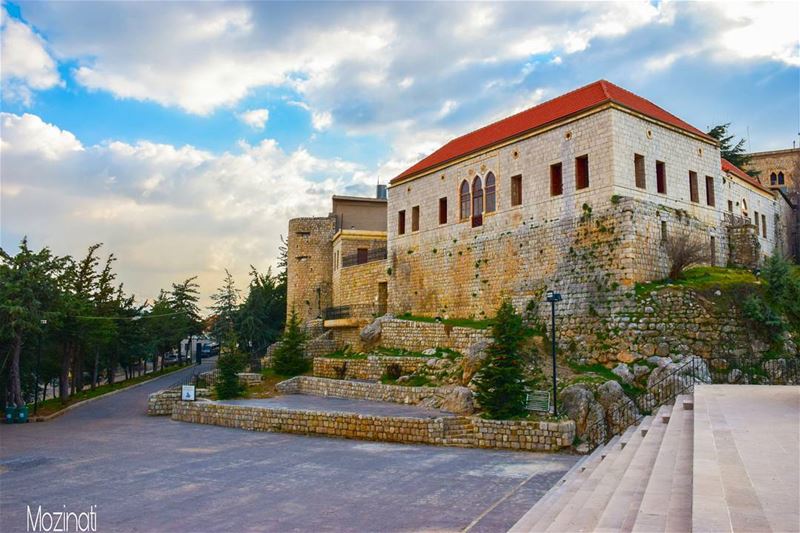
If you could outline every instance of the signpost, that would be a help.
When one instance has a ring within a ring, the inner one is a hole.
[[[195,401],[195,385],[182,385],[181,392],[181,401]]]

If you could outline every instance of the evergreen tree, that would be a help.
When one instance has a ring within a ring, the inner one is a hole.
[[[727,160],[742,170],[752,158],[746,153],[745,146],[746,141],[742,139],[735,141],[735,136],[732,134],[728,134],[729,123],[714,126],[707,134],[718,141],[720,146],[721,157]],[[759,172],[748,169],[747,173],[751,176],[756,177]]]
[[[510,301],[505,299],[498,310],[492,326],[493,342],[489,347],[487,358],[474,380],[477,386],[477,399],[489,418],[504,419],[526,415],[526,383],[523,372],[525,360],[523,354],[523,345],[526,335],[526,330],[521,316],[516,313]]]
[[[304,348],[306,340],[306,336],[300,324],[299,318],[293,308],[291,312],[287,326],[278,346],[274,352],[272,365],[276,373],[286,376],[292,376],[304,373],[309,369],[309,362],[304,355]]]
[[[211,296],[213,303],[212,308],[216,315],[212,332],[220,344],[221,353],[225,347],[230,351],[235,351],[237,347],[235,327],[239,308],[239,290],[235,287],[235,283],[230,272],[226,269],[226,276],[222,286]]]
[[[228,399],[237,397],[242,394],[244,389],[239,380],[237,374],[243,370],[244,366],[243,356],[234,350],[231,350],[219,356],[217,364],[219,372],[215,385],[215,389],[218,399]]]

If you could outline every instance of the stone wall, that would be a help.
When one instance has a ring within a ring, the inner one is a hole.
[[[739,266],[749,268],[754,268],[759,264],[761,255],[761,250],[758,237],[754,233],[754,226],[747,224],[741,225],[732,225],[728,227],[729,258],[728,263],[732,266]]]
[[[387,282],[387,265],[385,260],[378,260],[359,265],[337,268],[333,276],[333,297],[335,306],[354,305],[355,316],[373,317],[385,313],[385,307],[381,310],[381,302],[379,302],[379,284]],[[385,300],[382,305],[386,305]]]
[[[252,386],[260,384],[262,380],[261,374],[248,372],[237,373],[240,383],[246,386]],[[198,377],[204,380],[210,386],[215,384],[220,374],[219,368],[211,371],[202,373]]]
[[[398,319],[391,319],[382,321],[380,342],[380,346],[420,352],[430,348],[448,348],[467,355],[471,346],[479,342],[491,342],[491,330],[451,326],[440,323],[432,323]]]
[[[412,373],[426,364],[426,358],[416,357],[369,356],[364,359],[350,359],[318,357],[314,359],[313,368],[313,374],[317,377],[336,379],[361,380],[378,381],[385,372],[388,365],[397,365],[403,375]]]
[[[594,316],[566,316],[559,319],[561,347],[568,355],[585,359],[589,363],[623,362],[628,363],[652,356],[674,356],[697,355],[707,359],[749,356],[761,357],[768,348],[766,344],[753,336],[751,329],[735,308],[715,300],[721,297],[714,294],[703,296],[692,290],[664,287],[639,298],[631,293],[613,305],[613,310],[600,308]]]
[[[468,447],[499,448],[530,451],[555,451],[571,445],[574,437],[575,424],[571,421],[557,423],[516,421],[486,421],[476,418],[457,417],[449,418],[418,418],[386,417],[344,413],[259,408],[209,402],[181,402],[176,404],[172,416],[172,420],[222,426],[256,431],[279,432],[388,442],[461,446]]]
[[[152,416],[170,416],[176,404],[181,403],[195,403],[193,402],[183,402],[180,400],[181,392],[181,388],[174,388],[160,391],[150,394],[148,398],[147,415]],[[202,388],[196,388],[196,398],[206,398],[210,396],[210,390]]]
[[[448,387],[410,387],[333,379],[305,376],[298,376],[277,384],[277,389],[284,394],[302,394],[342,398],[380,401],[403,404],[416,405],[429,398],[437,396],[444,396],[452,389]]]
[[[332,304],[332,268],[333,260],[332,241],[335,231],[335,217],[299,218],[290,220],[287,241],[287,319],[293,308],[297,313],[301,322],[321,316],[321,311]]]

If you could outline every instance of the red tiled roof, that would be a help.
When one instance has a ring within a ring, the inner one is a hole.
[[[721,158],[721,167],[724,172],[730,173],[758,188],[771,194],[773,194],[772,190],[765,186],[756,178],[752,177],[742,170],[724,158]]]
[[[452,140],[393,179],[390,183],[395,183],[407,177],[459,157],[487,147],[548,124],[606,103],[612,102],[673,126],[716,142],[714,139],[651,102],[605,80],[601,80],[590,84]]]

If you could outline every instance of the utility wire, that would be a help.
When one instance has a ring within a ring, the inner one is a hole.
[[[141,319],[158,318],[168,316],[172,316],[182,314],[187,314],[183,311],[177,311],[179,312],[168,313],[156,315],[137,315],[133,317],[123,317],[101,316],[75,316],[72,318],[76,318],[90,320],[119,320],[136,321]]]

